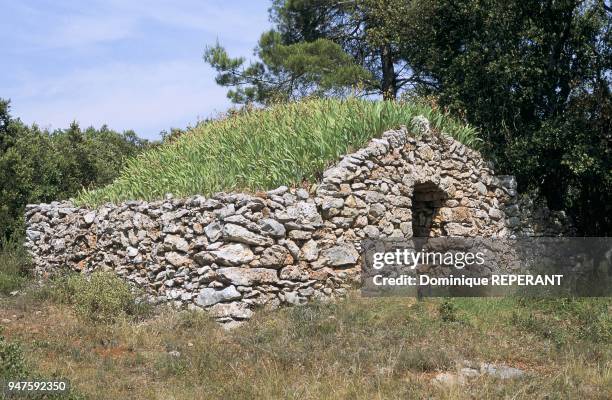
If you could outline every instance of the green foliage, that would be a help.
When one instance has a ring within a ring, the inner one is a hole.
[[[438,310],[439,315],[441,320],[445,322],[455,322],[458,320],[457,311],[457,307],[452,301],[448,299],[444,299],[439,305]]]
[[[214,47],[207,47],[203,58],[218,71],[216,82],[223,86],[237,87],[228,92],[228,96],[234,103],[253,103],[269,104],[278,101],[294,100],[308,96],[316,96],[345,94],[347,89],[369,78],[368,73],[354,62],[350,56],[344,52],[340,46],[326,39],[285,45],[281,41],[281,35],[273,30],[261,35],[256,53],[260,60],[245,67],[245,58],[230,58],[225,49],[217,43]]]
[[[282,185],[298,185],[305,181],[315,181],[323,170],[342,155],[357,149],[371,139],[386,130],[410,123],[414,116],[423,115],[429,118],[434,128],[471,146],[478,146],[479,140],[475,130],[456,121],[446,115],[419,103],[377,102],[353,99],[341,100],[326,99],[282,104],[266,109],[249,109],[227,118],[203,124],[172,142],[147,151],[128,161],[120,175],[112,184],[100,189],[82,191],[77,200],[82,204],[92,205],[134,199],[160,199],[167,193],[183,196],[198,194],[209,195],[218,191],[271,189]]]
[[[587,0],[534,1],[476,0],[367,0],[345,1],[319,0],[273,0],[269,14],[283,46],[292,46],[324,39],[335,43],[372,77],[362,82],[362,93],[381,94],[387,99],[395,98],[400,91],[411,96],[435,98],[441,107],[465,118],[484,133],[487,153],[497,162],[497,172],[517,175],[520,191],[540,190],[551,208],[568,210],[582,232],[594,235],[608,235],[612,230],[612,152],[610,136],[612,125],[612,34],[610,17],[612,10],[605,1]],[[292,88],[284,87],[285,94],[290,97]]]
[[[348,92],[364,94],[381,94],[387,99],[394,99],[401,89],[422,81],[402,56],[401,47],[396,32],[397,16],[403,15],[412,4],[403,0],[369,0],[345,1],[321,0],[273,0],[269,18],[274,24],[274,30],[263,33],[255,52],[259,60],[244,68],[245,58],[230,58],[219,44],[206,50],[204,57],[219,73],[216,79],[218,84],[237,88],[228,91],[228,97],[237,103],[256,102],[266,104],[276,101],[299,99],[305,95],[342,95]]]
[[[558,348],[576,340],[582,340],[594,343],[612,344],[612,317],[609,298],[564,298],[542,299],[525,298],[518,300],[519,308],[512,314],[512,323],[521,329],[529,331],[552,341]]]
[[[31,266],[29,261],[29,257],[25,249],[19,243],[10,242],[1,247],[0,248],[0,294],[6,295],[13,291],[17,290],[23,287],[30,273]]]
[[[76,274],[61,278],[55,282],[51,295],[52,299],[56,301],[72,304],[78,316],[85,320],[93,323],[108,324],[113,323],[126,316],[141,316],[150,311],[144,303],[140,303],[126,282],[112,272],[95,272],[88,277],[80,274]]]
[[[0,379],[15,378],[24,378],[27,372],[23,352],[20,344],[7,342],[0,329]]]
[[[461,115],[484,132],[486,144],[501,170],[517,176],[520,190],[539,188],[552,209],[568,209],[577,221],[583,232],[598,235],[609,234],[612,229],[612,168],[610,132],[612,125],[612,57],[610,13],[601,1],[493,1],[483,2],[475,0],[451,1],[418,0],[394,25],[402,43],[403,56],[410,61],[411,68],[428,76],[433,84],[417,84],[417,94],[437,96],[439,105]]]
[[[72,304],[74,301],[74,289],[69,284],[69,280],[72,274],[63,274],[61,275],[54,275],[43,285],[34,289],[29,293],[34,300],[41,301],[49,301],[60,304]]]
[[[85,187],[89,188],[111,182],[120,169],[125,158],[133,156],[143,149],[147,144],[130,131],[121,134],[110,130],[104,126],[98,130],[91,128],[82,131],[75,122],[67,129],[50,132],[40,129],[36,126],[27,126],[9,115],[9,102],[0,100],[0,242],[14,235],[19,236],[23,230],[23,218],[24,208],[27,203],[46,202],[69,198]]]
[[[402,52],[403,38],[399,37],[400,27],[407,21],[402,17],[409,13],[415,2],[400,0],[365,0],[345,1],[323,0],[273,0],[269,18],[275,23],[275,29],[280,32],[284,43],[292,43],[307,42],[324,38],[340,45],[343,50],[353,58],[354,62],[369,71],[371,78],[363,82],[363,92],[367,94],[378,94],[387,99],[394,99],[401,90],[423,81],[417,70],[412,68]]]

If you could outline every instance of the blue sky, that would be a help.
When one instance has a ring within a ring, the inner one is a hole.
[[[157,138],[161,130],[173,127],[183,127],[227,109],[230,104],[225,95],[226,89],[217,86],[214,81],[215,72],[201,59],[205,46],[219,40],[231,55],[250,56],[261,32],[270,27],[267,11],[270,4],[269,0],[147,0],[38,0],[0,0],[0,38],[0,98],[11,98],[12,114],[27,122],[51,129],[67,127],[73,119],[85,126],[106,124],[116,130],[134,129],[140,136],[152,139]]]

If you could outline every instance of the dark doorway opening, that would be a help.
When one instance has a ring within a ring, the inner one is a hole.
[[[416,184],[414,188],[412,200],[412,225],[413,237],[424,237],[422,238],[442,236],[444,232],[441,222],[436,219],[440,208],[446,198],[446,194],[437,186],[431,182]]]
[[[445,232],[442,222],[437,218],[439,211],[447,197],[446,193],[433,183],[429,181],[417,184],[414,187],[412,199],[412,225],[414,250],[418,252],[428,249],[428,238],[443,236]],[[417,298],[419,299],[432,294],[431,287],[418,285],[417,290]],[[426,273],[436,266],[426,264],[416,266],[416,274]]]

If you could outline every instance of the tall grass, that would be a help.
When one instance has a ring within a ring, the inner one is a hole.
[[[26,250],[22,247],[20,243],[16,241],[8,241],[4,243],[0,243],[0,295],[6,295],[13,291],[21,289],[27,281],[31,267],[29,257]]]
[[[91,206],[107,202],[118,202],[131,199],[157,200],[169,192],[179,196],[237,190],[262,190],[274,188],[280,185],[294,185],[306,180],[311,181],[330,164],[343,154],[355,150],[386,130],[409,124],[414,116],[425,115],[435,129],[459,140],[469,146],[476,147],[479,141],[475,129],[455,121],[447,115],[433,110],[424,104],[395,102],[382,102],[353,99],[342,100],[318,99],[279,105],[266,109],[247,110],[234,116],[200,125],[175,141],[145,152],[130,160],[118,178],[112,184],[96,190],[84,191],[77,198],[78,203]]]

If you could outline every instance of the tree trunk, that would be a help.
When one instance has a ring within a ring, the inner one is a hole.
[[[394,100],[397,94],[396,79],[394,68],[393,58],[391,53],[391,49],[389,44],[385,44],[381,50],[382,78],[382,85],[381,87],[383,95],[383,100]]]

